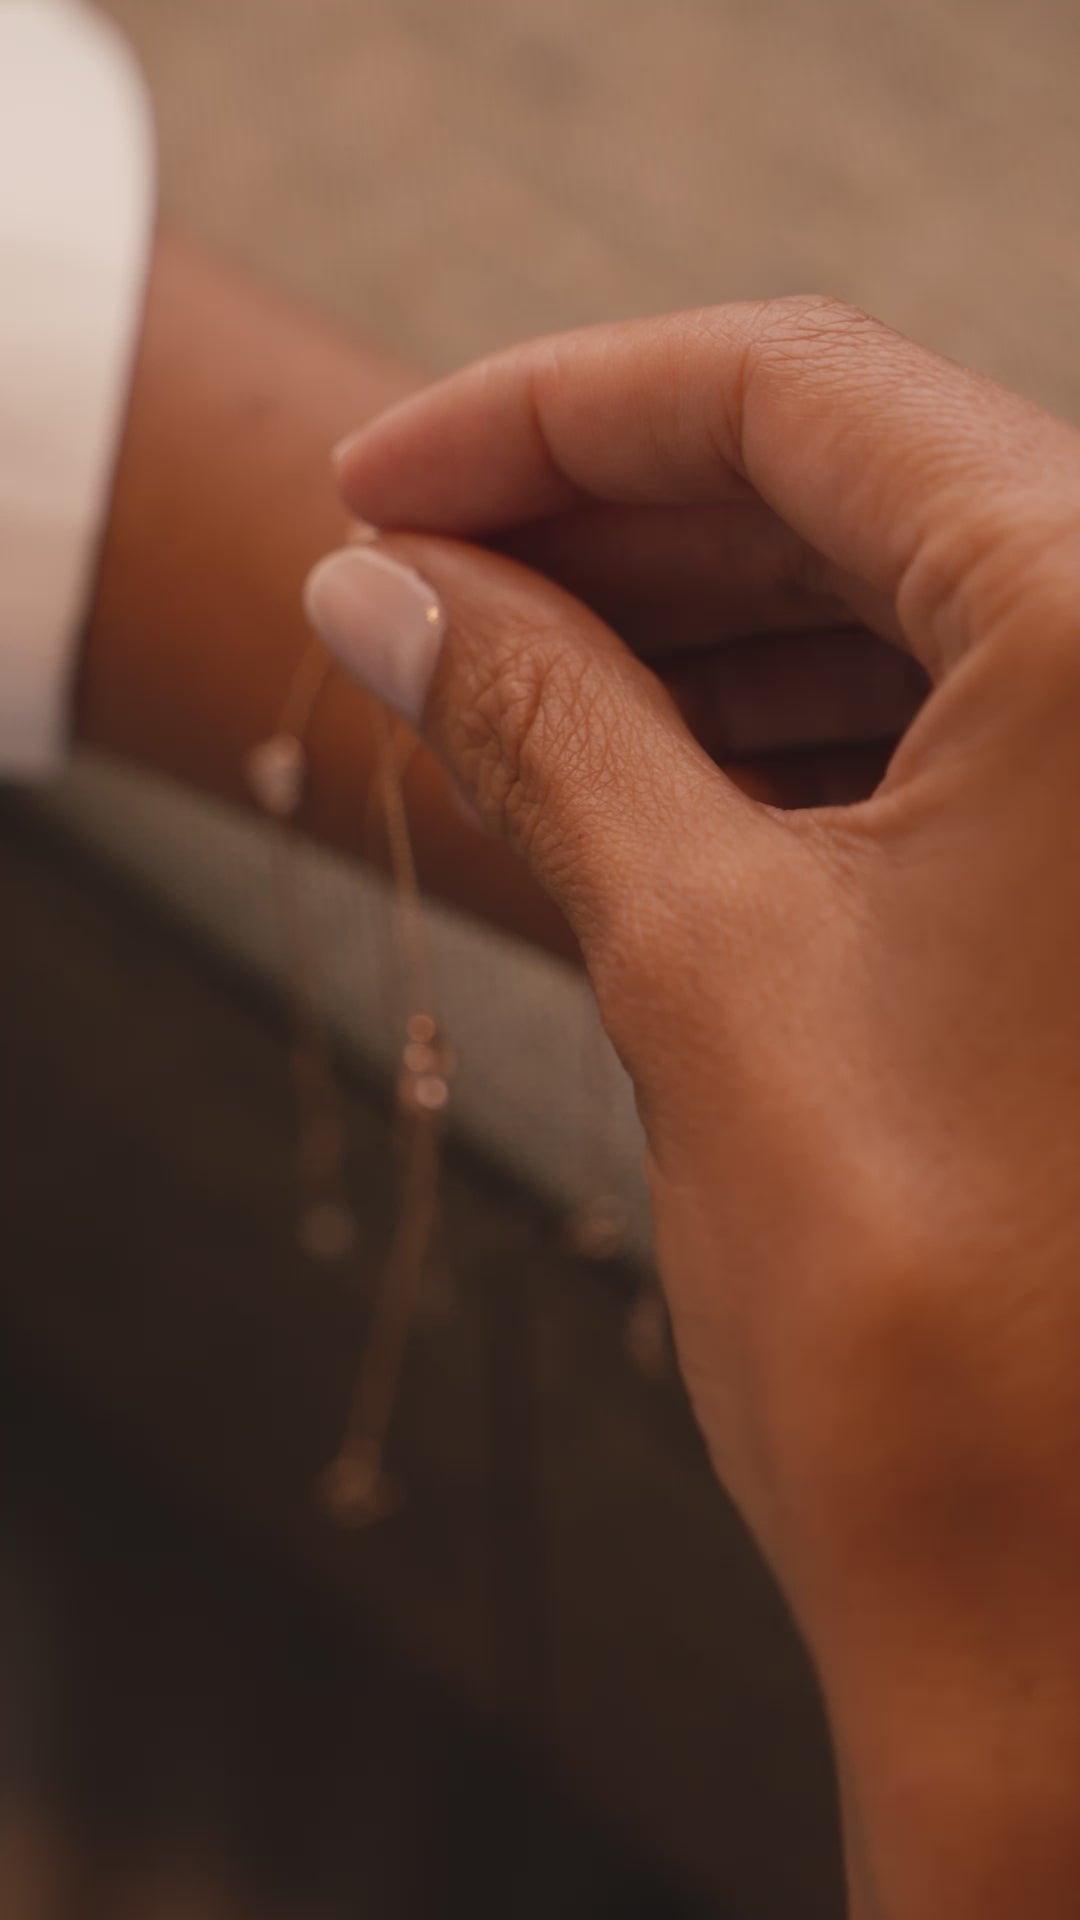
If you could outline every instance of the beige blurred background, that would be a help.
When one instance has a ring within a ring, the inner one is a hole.
[[[526,334],[645,311],[796,290],[822,290],[853,299],[928,342],[1080,418],[1080,254],[1074,228],[1080,137],[1077,91],[1080,14],[1073,0],[633,0],[106,0],[142,56],[157,109],[163,208],[251,265],[332,310],[361,333],[436,371]],[[562,1203],[577,1197],[596,1091],[581,1064],[591,1016],[578,983],[562,969],[435,913],[443,1007],[463,1058],[455,1121],[467,1136]],[[107,770],[81,770],[54,804],[68,822],[252,968],[273,972],[277,945],[258,834],[214,809]],[[341,1030],[362,1055],[387,1068],[391,1054],[380,985],[392,939],[382,888],[315,853],[309,871],[330,1004]],[[648,1246],[635,1121],[623,1091],[615,1127],[617,1168],[637,1248]]]
[[[425,365],[439,369],[530,332],[659,308],[799,290],[835,292],[1074,415],[1080,408],[1076,328],[1080,270],[1074,227],[1080,141],[1077,91],[1080,14],[1069,0],[608,0],[108,0],[143,56],[159,110],[165,203],[205,232]]]

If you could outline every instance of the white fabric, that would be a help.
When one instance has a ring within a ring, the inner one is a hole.
[[[52,771],[64,755],[74,658],[105,514],[139,320],[152,213],[152,139],[145,90],[119,35],[75,0],[0,0],[0,776],[39,777]]]

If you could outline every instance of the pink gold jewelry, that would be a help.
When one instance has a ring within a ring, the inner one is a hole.
[[[418,1318],[446,1311],[450,1291],[445,1273],[424,1292],[436,1230],[443,1126],[454,1062],[435,1016],[431,969],[404,798],[401,738],[386,708],[377,707],[378,752],[366,827],[370,838],[373,810],[381,807],[394,886],[403,1043],[396,1090],[398,1199],[395,1231],[375,1286],[370,1322],[337,1455],[319,1478],[316,1497],[339,1525],[364,1525],[388,1511],[401,1497],[384,1472],[385,1452],[410,1337]],[[309,779],[306,736],[333,664],[319,641],[312,641],[295,672],[273,733],[249,752],[245,763],[249,788],[272,826],[271,857],[292,1006],[292,1074],[297,1107],[297,1174],[301,1198],[300,1243],[315,1258],[340,1260],[355,1243],[355,1221],[344,1194],[344,1113],[320,1002],[294,827]]]
[[[423,1306],[422,1285],[439,1221],[438,1199],[444,1125],[455,1061],[435,1016],[431,965],[405,805],[398,733],[387,709],[378,708],[380,734],[379,786],[393,877],[404,1008],[402,1053],[396,1091],[397,1222],[378,1281],[368,1334],[337,1455],[320,1477],[318,1492],[323,1507],[340,1525],[359,1526],[378,1518],[398,1504],[399,1492],[384,1470],[386,1448],[409,1340]]]
[[[577,1255],[597,1262],[618,1258],[626,1249],[626,1214],[618,1190],[614,1061],[590,999],[585,999],[580,1051],[584,1123],[581,1152],[584,1173],[582,1198],[569,1217],[567,1225],[569,1245]],[[644,1275],[627,1306],[623,1323],[623,1348],[629,1362],[647,1379],[660,1379],[669,1371],[670,1345],[667,1307],[654,1274]]]
[[[417,743],[381,705],[375,705],[376,761],[363,837],[370,847],[380,814],[392,880],[396,929],[396,962],[391,992],[398,1001],[402,1047],[395,1094],[396,1224],[373,1290],[370,1318],[337,1453],[318,1478],[315,1497],[328,1517],[345,1528],[369,1524],[399,1505],[401,1492],[385,1470],[386,1451],[410,1340],[419,1323],[445,1317],[453,1301],[447,1271],[432,1262],[438,1240],[441,1155],[455,1059],[437,1019],[431,962],[404,796],[404,772]],[[298,1239],[305,1252],[319,1260],[339,1263],[356,1245],[356,1224],[344,1184],[346,1129],[327,1026],[322,1012],[295,824],[308,786],[307,732],[334,666],[320,641],[313,640],[300,660],[272,733],[249,752],[244,765],[248,784],[271,829],[271,865],[291,1000],[291,1068],[297,1111],[296,1165],[300,1207]],[[579,1255],[595,1260],[613,1259],[625,1249],[625,1222],[617,1185],[614,1088],[611,1057],[590,1008],[580,1050],[586,1124],[582,1145],[583,1197],[567,1223],[570,1243]],[[655,1378],[667,1368],[667,1313],[656,1280],[645,1279],[627,1308],[622,1335],[627,1358],[644,1374]]]
[[[305,739],[315,707],[332,669],[328,654],[313,644],[305,653],[288,690],[274,732],[250,751],[244,764],[249,788],[271,825],[270,862],[290,994],[292,1033],[290,1057],[297,1116],[296,1161],[300,1206],[298,1243],[313,1259],[339,1261],[353,1248],[357,1224],[344,1192],[344,1130],[342,1106],[335,1079],[329,1037],[320,1008],[316,961],[311,949],[302,873],[294,827],[307,787],[308,767]]]

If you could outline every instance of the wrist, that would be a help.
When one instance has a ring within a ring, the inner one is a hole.
[[[1017,1913],[1037,1912],[1042,1920],[1073,1920],[1080,1886],[1080,1688],[1074,1635],[1021,1633],[1012,1647],[981,1645],[978,1619],[969,1619],[935,1649],[913,1645],[910,1663],[891,1650],[887,1671],[866,1678],[857,1709],[837,1707],[831,1714],[837,1751],[852,1920],[1012,1920]]]
[[[963,1920],[1038,1911],[1042,1920],[1075,1915],[1080,1904],[1080,1499],[1076,1478],[1075,1345],[1053,1318],[1054,1304],[1071,1292],[1075,1250],[1040,1230],[1029,1204],[1022,1211],[1024,1239],[1049,1247],[1044,1257],[983,1240],[975,1253],[943,1233],[944,1255],[907,1264],[892,1277],[884,1258],[868,1284],[834,1306],[838,1331],[821,1338],[782,1402],[802,1445],[784,1450],[783,1503],[770,1545],[820,1675],[839,1763],[854,1913],[861,1920]]]

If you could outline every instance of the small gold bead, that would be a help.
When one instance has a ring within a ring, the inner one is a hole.
[[[379,1458],[373,1449],[366,1447],[359,1451],[340,1454],[321,1474],[316,1486],[316,1498],[325,1515],[341,1528],[357,1529],[370,1525],[387,1516],[401,1506],[403,1497],[396,1483],[383,1472]]]
[[[608,1198],[585,1203],[571,1218],[569,1225],[570,1246],[581,1256],[593,1260],[605,1260],[617,1257],[624,1246],[625,1225],[622,1208],[616,1199]]]
[[[307,776],[307,758],[302,742],[294,735],[280,732],[259,743],[246,756],[244,766],[249,787],[258,804],[270,815],[277,818],[289,818],[297,812],[302,799]]]
[[[330,1263],[342,1258],[354,1247],[356,1236],[356,1221],[351,1209],[341,1201],[321,1201],[309,1205],[305,1210],[300,1221],[298,1237],[302,1251],[311,1258]]]

